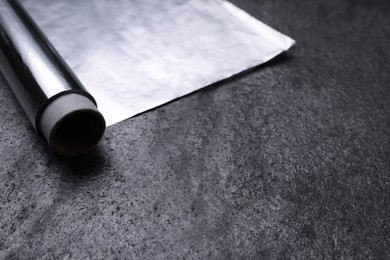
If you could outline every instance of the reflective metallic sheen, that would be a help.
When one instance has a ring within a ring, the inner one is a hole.
[[[109,126],[110,125],[165,103],[269,60],[292,46],[295,41],[260,22],[226,1],[220,0],[119,0],[112,1],[102,0],[21,0],[21,2],[86,88],[95,98]],[[33,73],[31,81],[51,83],[52,89],[39,94],[43,100],[64,87],[69,80],[73,81],[73,77],[59,73],[63,69],[51,66],[53,57],[41,58],[43,52],[37,40],[27,34],[25,45],[15,46],[16,54],[20,53],[27,61],[39,59],[40,64]],[[32,29],[18,26],[12,34],[21,35]],[[14,13],[7,13],[7,17],[13,17]],[[2,1],[3,5],[10,1]]]
[[[40,132],[40,117],[47,105],[56,98],[69,93],[77,93],[85,96],[95,103],[93,97],[85,91],[80,83],[40,31],[34,24],[17,1],[9,0],[0,0],[0,68],[30,120],[36,129]]]

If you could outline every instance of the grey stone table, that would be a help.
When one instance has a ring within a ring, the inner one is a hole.
[[[264,0],[234,0],[233,2],[259,19],[296,39],[298,43],[288,54],[254,70],[108,128],[104,139],[97,149],[82,158],[66,160],[53,154],[35,132],[2,77],[0,83],[0,258],[9,259],[53,258],[76,259],[284,259],[389,259],[390,252],[390,2],[386,0]]]

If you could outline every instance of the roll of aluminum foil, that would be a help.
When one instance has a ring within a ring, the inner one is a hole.
[[[49,129],[53,123],[41,119],[44,109],[52,99],[65,93],[76,93],[92,101],[94,96],[108,126],[158,106],[267,61],[290,48],[295,43],[292,39],[278,32],[252,17],[237,7],[224,0],[118,0],[114,1],[98,0],[20,0],[21,5],[14,0],[0,0],[1,6],[0,20],[2,31],[1,39],[2,59],[7,61],[1,70],[12,86],[19,100],[39,132],[45,132],[41,128]],[[23,10],[22,5],[45,35],[41,33]],[[63,59],[68,64],[71,70],[64,64]]]
[[[5,77],[34,127],[48,142],[53,149],[58,153],[65,156],[72,156],[85,153],[98,143],[104,133],[105,121],[102,115],[97,109],[95,100],[83,87],[79,81],[37,27],[19,3],[12,0],[0,0],[0,69]]]

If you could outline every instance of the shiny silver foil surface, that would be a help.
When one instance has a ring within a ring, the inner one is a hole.
[[[38,132],[41,132],[40,126],[41,116],[44,111],[50,103],[61,96],[72,94],[78,94],[86,97],[96,104],[92,96],[86,91],[67,65],[63,61],[60,56],[50,44],[25,11],[18,1],[12,0],[0,0],[0,69],[31,122]]]
[[[295,43],[292,39],[272,29],[228,2],[221,0],[118,0],[114,1],[100,0],[20,0],[22,4],[82,83],[87,91],[96,99],[99,109],[105,116],[108,126],[187,94],[269,60],[291,47]]]

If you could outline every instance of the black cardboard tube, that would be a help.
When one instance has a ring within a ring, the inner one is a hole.
[[[0,0],[0,69],[31,122],[39,134],[43,136],[57,153],[64,156],[75,156],[85,153],[96,145],[103,135],[105,128],[105,119],[97,109],[96,101],[85,89],[60,56],[17,0]]]

